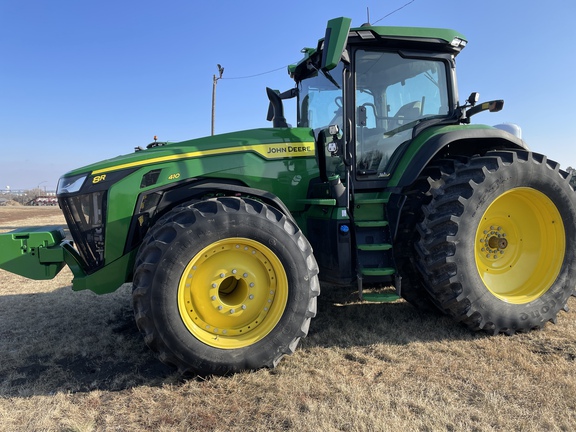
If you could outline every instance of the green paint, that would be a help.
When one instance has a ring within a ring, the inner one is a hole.
[[[5,234],[0,234],[0,268],[16,274],[37,280],[45,280],[54,278],[64,266],[64,251],[59,245],[64,238],[64,234],[61,227],[48,227],[33,227],[21,228]]]

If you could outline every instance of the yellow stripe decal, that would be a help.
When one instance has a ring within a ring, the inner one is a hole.
[[[296,143],[281,143],[259,144],[229,148],[225,148],[191,152],[158,157],[154,158],[127,163],[93,171],[92,175],[99,174],[122,169],[154,164],[164,162],[170,162],[179,160],[223,154],[243,152],[254,152],[267,159],[281,159],[291,157],[307,157],[314,156],[314,142],[300,142]]]

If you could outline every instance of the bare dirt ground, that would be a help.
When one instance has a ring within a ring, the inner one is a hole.
[[[18,226],[29,223],[26,221],[30,220],[35,221],[30,225],[34,225],[35,223],[48,218],[59,221],[64,224],[64,220],[60,208],[56,206],[44,207],[12,206],[0,207],[0,230],[6,230],[10,228],[7,224],[18,221]]]
[[[384,304],[356,302],[352,287],[339,289],[323,285],[317,318],[313,320],[308,336],[293,355],[284,359],[277,368],[208,379],[181,379],[168,367],[159,362],[144,343],[134,323],[130,302],[130,284],[123,285],[116,293],[99,296],[87,291],[73,292],[70,286],[71,274],[66,268],[52,281],[32,281],[0,270],[0,431],[279,431],[567,431],[576,430],[576,312],[560,313],[557,325],[548,324],[544,330],[510,337],[472,333],[442,315],[421,313],[403,301]],[[64,224],[58,208],[0,208],[0,233],[23,225]],[[568,305],[576,308],[576,297]]]

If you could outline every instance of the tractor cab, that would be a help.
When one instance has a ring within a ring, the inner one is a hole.
[[[320,181],[311,184],[308,196],[308,210],[302,225],[315,250],[320,267],[328,270],[330,282],[347,284],[356,279],[361,293],[363,281],[380,283],[397,277],[392,249],[403,198],[394,192],[399,176],[404,175],[406,159],[412,161],[422,143],[416,138],[431,126],[456,125],[462,121],[464,107],[459,107],[455,75],[455,57],[466,44],[463,36],[453,30],[422,28],[381,27],[366,26],[350,29],[350,20],[345,17],[329,21],[325,37],[316,48],[303,49],[304,59],[288,69],[297,86],[289,92],[272,94],[269,116],[275,127],[285,127],[281,99],[297,96],[297,127],[313,129],[316,140],[316,152]]]
[[[330,138],[324,139],[329,126],[338,126],[342,138],[334,138],[338,143],[337,149],[324,152],[326,163],[318,161],[326,177],[337,174],[344,178],[343,167],[347,167],[356,190],[380,188],[389,180],[412,139],[428,126],[439,124],[457,124],[461,118],[454,72],[454,58],[467,42],[458,32],[442,29],[383,27],[366,26],[349,30],[350,21],[343,17],[330,22],[324,39],[320,41],[317,49],[304,49],[305,58],[289,69],[296,82],[298,102],[298,126],[312,128],[321,142],[332,142]]]

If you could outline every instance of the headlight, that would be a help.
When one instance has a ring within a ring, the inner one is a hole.
[[[71,177],[64,177],[60,178],[58,183],[57,190],[57,195],[68,193],[78,192],[81,188],[84,182],[87,177],[87,173]]]

